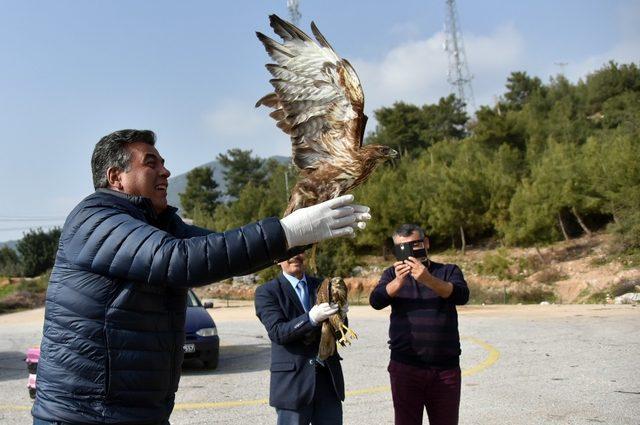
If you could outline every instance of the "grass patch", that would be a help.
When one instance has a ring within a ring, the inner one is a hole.
[[[0,288],[0,313],[5,313],[17,311],[25,309],[34,308],[44,305],[45,296],[50,276],[50,271],[36,278],[22,278],[19,283],[6,285]]]
[[[520,284],[516,286],[492,287],[483,286],[470,281],[468,284],[470,291],[470,304],[537,304],[543,301],[553,302],[557,302],[557,297],[551,288],[540,285],[528,286]]]
[[[1,300],[7,296],[14,293],[17,289],[17,285],[9,283],[8,284],[1,286],[0,287],[0,300]]]
[[[543,301],[552,302],[556,302],[556,294],[549,288],[539,285],[517,289],[509,293],[509,303],[538,304]]]
[[[504,288],[491,287],[487,287],[478,284],[472,281],[468,281],[468,285],[470,293],[469,304],[503,304],[505,301],[505,292]]]
[[[583,296],[587,296],[584,301],[585,303],[590,304],[602,304],[606,303],[607,299],[608,292],[606,291],[600,291],[593,293],[589,295],[585,293],[584,295],[583,292],[588,292],[588,290],[583,290],[580,295]]]
[[[626,251],[620,255],[620,259],[624,267],[628,269],[632,268],[636,268],[640,267],[640,249],[633,249]]]
[[[588,288],[585,288],[580,294],[581,297],[586,297],[585,302],[588,303],[594,303],[598,304],[607,302],[607,298],[612,301],[616,297],[629,293],[638,292],[638,287],[640,287],[640,280],[636,279],[624,279],[613,285],[607,289],[590,294]]]
[[[605,256],[600,256],[602,257],[597,257],[590,260],[590,265],[596,267],[600,267],[610,263],[611,259]]]

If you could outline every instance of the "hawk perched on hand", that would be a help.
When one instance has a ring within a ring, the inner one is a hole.
[[[256,107],[263,105],[275,109],[269,115],[277,121],[277,126],[292,137],[293,163],[300,169],[300,179],[293,189],[285,215],[299,208],[317,204],[344,194],[365,181],[379,163],[396,156],[397,152],[387,146],[362,144],[367,117],[364,113],[364,95],[356,72],[348,61],[339,57],[313,22],[311,27],[317,43],[297,27],[274,15],[270,15],[270,24],[276,34],[284,40],[280,43],[258,32],[257,36],[275,63],[265,65],[273,77],[270,81],[275,91],[264,96],[256,103]]]
[[[351,343],[349,339],[357,339],[357,334],[345,325],[346,315],[343,310],[347,303],[348,289],[343,279],[339,277],[332,277],[334,278],[324,280],[317,292],[317,299],[316,304],[326,303],[337,304],[339,308],[338,312],[330,317],[322,323],[321,336],[319,347],[318,357],[323,360],[334,354],[336,350],[336,338],[340,336],[337,342],[344,346]]]

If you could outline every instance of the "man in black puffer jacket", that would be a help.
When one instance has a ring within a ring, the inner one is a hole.
[[[282,219],[272,217],[221,234],[185,224],[166,200],[169,172],[155,146],[155,135],[152,131],[123,130],[105,136],[96,145],[92,158],[92,172],[96,192],[81,201],[68,216],[63,229],[47,292],[36,398],[32,411],[35,424],[168,424],[180,378],[187,288],[262,269],[298,252],[295,248],[333,237],[352,234],[369,217],[368,208],[351,204],[353,197],[345,196],[297,211]]]

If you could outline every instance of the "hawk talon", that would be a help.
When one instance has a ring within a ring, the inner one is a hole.
[[[358,339],[358,337],[356,333],[342,323],[340,328],[339,330],[342,336],[341,337],[337,342],[341,344],[343,346],[347,345],[345,344],[351,345],[351,339]]]
[[[343,324],[342,323],[342,328],[346,331],[347,335],[350,335],[350,338],[353,339],[358,339],[358,336],[354,331]]]

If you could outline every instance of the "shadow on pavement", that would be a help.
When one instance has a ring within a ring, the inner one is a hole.
[[[219,362],[217,369],[213,370],[207,370],[202,368],[202,363],[198,360],[184,360],[182,374],[187,376],[194,375],[227,374],[241,373],[264,370],[268,370],[270,365],[270,344],[255,344],[251,345],[221,346]]]
[[[6,352],[0,352],[0,381],[5,381],[19,379],[23,378],[25,381],[25,389],[28,376],[27,366],[25,362],[26,355],[22,352],[8,351]]]

